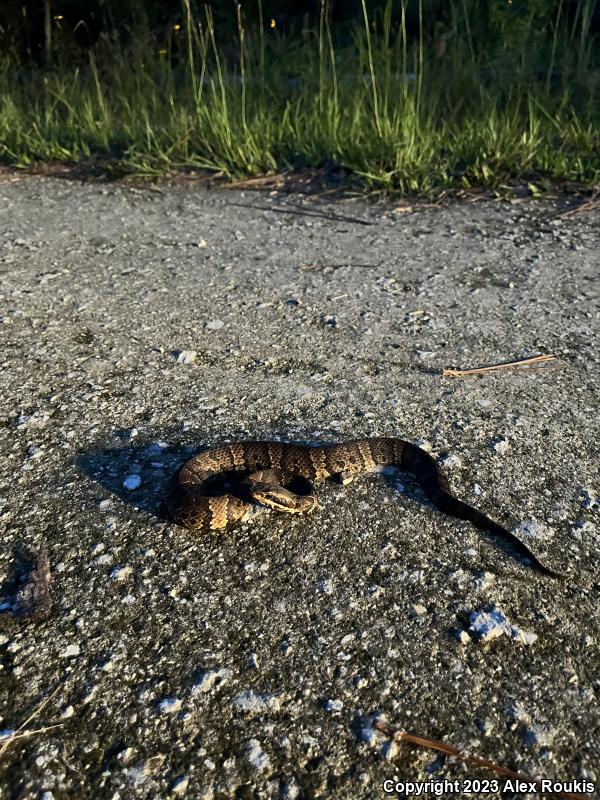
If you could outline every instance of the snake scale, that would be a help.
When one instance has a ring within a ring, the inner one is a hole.
[[[167,508],[175,523],[200,533],[207,533],[227,528],[250,517],[256,503],[289,513],[308,513],[316,507],[317,499],[313,492],[301,493],[292,490],[293,483],[299,479],[310,482],[333,478],[346,485],[357,475],[374,471],[386,465],[395,466],[413,474],[429,499],[439,510],[454,517],[472,522],[477,528],[490,531],[504,539],[539,572],[554,577],[561,577],[558,573],[545,566],[518,537],[477,509],[454,496],[446,477],[433,457],[416,445],[399,438],[361,438],[343,443],[312,446],[271,441],[248,441],[234,442],[196,455],[184,463],[177,475],[175,485],[167,500]],[[213,490],[217,483],[232,479],[238,481],[232,486],[227,484],[217,492]]]

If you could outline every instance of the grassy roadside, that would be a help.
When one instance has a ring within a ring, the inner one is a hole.
[[[494,46],[479,44],[467,14],[453,8],[453,23],[436,38],[424,37],[422,20],[417,35],[408,36],[405,16],[393,25],[389,12],[374,20],[365,16],[344,43],[338,44],[323,12],[318,28],[287,37],[260,25],[247,31],[240,14],[237,51],[220,47],[210,14],[196,20],[184,1],[184,23],[161,43],[141,30],[127,49],[107,39],[90,52],[88,61],[75,67],[58,57],[52,71],[19,68],[9,56],[0,61],[0,162],[22,168],[44,160],[77,161],[99,155],[112,174],[158,175],[186,168],[203,169],[235,178],[333,164],[367,189],[431,195],[449,188],[496,187],[515,181],[531,183],[535,192],[556,181],[572,181],[591,186],[600,183],[600,63],[595,64],[592,38],[581,29],[574,48],[573,34],[560,27],[560,19],[549,21],[545,36],[537,38],[521,19],[522,31],[508,48],[502,38]]]

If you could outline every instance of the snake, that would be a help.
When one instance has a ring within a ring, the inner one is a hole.
[[[186,461],[175,476],[174,485],[166,501],[167,510],[175,523],[202,535],[229,528],[250,518],[258,505],[288,513],[305,514],[314,511],[318,503],[313,487],[314,482],[333,479],[345,486],[357,476],[380,470],[384,467],[395,467],[412,474],[431,503],[439,510],[455,518],[470,521],[477,529],[489,531],[507,541],[534,570],[551,577],[564,577],[559,573],[549,568],[512,532],[453,494],[448,479],[433,456],[422,448],[403,439],[390,437],[373,437],[332,444],[308,445],[275,441],[237,441],[204,451]],[[299,491],[298,481],[304,482],[303,491]]]

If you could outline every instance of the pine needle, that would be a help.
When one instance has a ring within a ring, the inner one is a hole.
[[[442,377],[461,377],[470,375],[501,371],[505,370],[532,369],[539,367],[547,368],[548,362],[557,362],[557,357],[551,354],[543,354],[534,357],[482,367],[462,370],[446,369],[442,369]],[[559,366],[558,363],[552,366]]]
[[[406,742],[437,751],[458,759],[466,764],[490,770],[499,775],[529,783],[540,782],[522,773],[516,772],[508,768],[478,756],[472,755],[444,742],[404,731],[379,720],[375,720],[372,727],[394,740]],[[555,792],[555,796],[577,800],[589,800],[589,796],[575,793],[563,792]]]

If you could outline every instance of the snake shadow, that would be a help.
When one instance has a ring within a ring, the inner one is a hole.
[[[175,483],[175,479],[182,464],[194,455],[204,452],[224,442],[247,439],[256,439],[286,441],[302,444],[317,444],[314,438],[298,436],[290,437],[282,436],[276,431],[259,432],[251,437],[245,432],[238,435],[230,430],[220,441],[207,444],[181,442],[181,429],[171,432],[160,431],[153,439],[151,434],[142,441],[130,440],[128,430],[113,430],[113,443],[107,443],[106,439],[75,456],[75,467],[112,496],[162,522],[171,522],[165,502]],[[206,494],[219,494],[226,491],[248,500],[247,488],[217,478],[206,487]],[[308,494],[312,488],[309,482],[301,478],[292,480],[286,487],[300,494]],[[330,440],[335,442],[335,435],[332,431]]]
[[[113,444],[103,443],[77,455],[75,461],[77,468],[114,497],[146,513],[155,520],[165,523],[171,522],[165,501],[173,486],[179,468],[190,457],[216,446],[216,442],[203,445],[177,441],[182,435],[181,429],[168,433],[163,431],[154,438],[146,436],[143,441],[130,440],[126,431],[113,432]],[[380,477],[393,491],[394,495],[401,495],[411,504],[423,507],[442,522],[443,518],[454,520],[458,540],[462,537],[461,526],[465,524],[440,510],[428,499],[418,482],[411,473],[392,467],[383,467]],[[333,431],[322,431],[318,442],[312,437],[296,430],[293,437],[280,435],[275,431],[268,431],[249,436],[246,432],[238,436],[235,431],[227,433],[221,441],[231,441],[235,439],[270,439],[310,445],[339,441],[341,437]],[[477,534],[514,561],[523,564],[523,560],[509,541],[486,529],[477,528]],[[217,480],[208,491],[217,495],[225,489],[245,499],[244,490]],[[300,479],[288,488],[302,494],[310,490],[310,485]],[[398,514],[403,513],[399,503]],[[346,491],[352,492],[352,485]],[[322,492],[325,484],[320,484]]]

